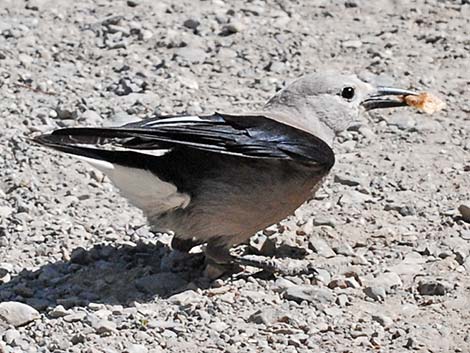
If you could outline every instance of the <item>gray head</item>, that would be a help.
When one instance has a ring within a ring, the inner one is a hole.
[[[354,75],[346,75],[330,72],[323,72],[306,75],[294,81],[275,95],[266,103],[265,110],[278,112],[289,116],[287,123],[315,134],[330,144],[338,133],[348,128],[353,122],[358,120],[360,111],[381,108],[404,106],[404,102],[384,97],[390,95],[409,95],[418,93],[411,91],[377,86],[364,82]]]

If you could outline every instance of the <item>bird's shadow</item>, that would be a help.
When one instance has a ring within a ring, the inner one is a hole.
[[[44,311],[59,304],[65,307],[86,306],[91,303],[118,304],[127,306],[134,302],[148,302],[154,300],[156,296],[164,298],[189,289],[209,288],[211,284],[209,280],[203,276],[204,262],[204,254],[184,254],[177,251],[173,251],[165,244],[159,242],[155,245],[141,243],[136,246],[124,245],[97,245],[88,250],[80,248],[74,250],[70,260],[46,264],[34,271],[24,270],[11,278],[8,282],[0,285],[0,301],[19,301],[27,303],[40,311]]]
[[[164,299],[189,289],[209,289],[213,282],[204,275],[205,259],[203,253],[187,254],[172,250],[168,245],[158,241],[156,244],[140,243],[136,245],[96,245],[89,249],[78,248],[73,251],[69,259],[46,264],[35,270],[23,270],[6,283],[0,285],[0,301],[18,301],[23,302],[43,312],[60,304],[66,308],[87,306],[92,303],[129,306],[136,302],[152,302],[156,297]],[[298,248],[285,245],[275,248],[276,257],[286,257],[301,258],[305,254]],[[259,278],[264,278],[262,273]]]

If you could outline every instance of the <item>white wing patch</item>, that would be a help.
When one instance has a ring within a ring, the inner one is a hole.
[[[182,116],[180,117],[164,118],[152,120],[148,122],[141,125],[142,127],[163,126],[170,124],[173,125],[177,123],[183,123],[199,122],[204,120],[197,116]]]
[[[162,181],[154,174],[147,170],[123,166],[105,161],[81,156],[74,156],[79,159],[87,162],[108,176],[108,177],[119,190],[121,194],[129,200],[134,205],[144,211],[147,216],[154,216],[172,210],[179,208],[185,208],[189,203],[191,199],[188,194],[178,192],[177,187],[171,183]]]

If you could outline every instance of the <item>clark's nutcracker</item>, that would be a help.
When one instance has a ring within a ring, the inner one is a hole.
[[[272,97],[260,111],[238,114],[217,113],[199,116],[161,116],[127,124],[120,127],[85,127],[60,129],[35,138],[36,142],[80,158],[106,174],[128,200],[143,211],[151,224],[174,232],[172,247],[186,252],[194,245],[206,243],[206,257],[214,263],[223,264],[238,262],[228,252],[232,246],[246,242],[254,233],[286,218],[313,196],[336,161],[332,147],[335,136],[356,121],[361,110],[405,106],[404,100],[392,96],[418,95],[414,91],[376,86],[363,82],[355,76],[332,73],[314,73],[297,79]]]

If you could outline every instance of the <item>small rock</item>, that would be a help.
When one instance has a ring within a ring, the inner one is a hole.
[[[221,321],[217,321],[210,324],[209,325],[210,329],[214,330],[218,332],[222,332],[226,330],[229,326],[229,325]]]
[[[277,279],[276,280],[273,285],[272,288],[273,291],[276,292],[280,293],[285,291],[289,288],[296,286],[294,283],[284,278],[281,277]]]
[[[93,110],[87,110],[80,115],[79,120],[82,121],[83,121],[91,125],[99,125],[102,120],[100,114]]]
[[[309,248],[311,249],[320,255],[324,257],[329,258],[333,257],[336,255],[335,253],[327,243],[326,241],[318,237],[310,237],[309,242]]]
[[[78,247],[72,251],[70,258],[70,262],[73,263],[80,265],[85,265],[89,264],[92,260],[90,255],[88,251],[81,247]]]
[[[461,204],[458,209],[461,215],[463,220],[466,222],[470,223],[470,206],[465,204]]]
[[[195,47],[189,46],[185,46],[187,47],[183,47],[176,50],[176,54],[183,59],[188,62],[194,64],[203,63],[206,59],[207,55],[205,51],[203,49]]]
[[[460,234],[462,238],[463,239],[469,241],[470,239],[470,230],[462,230]]]
[[[336,300],[336,304],[341,307],[345,307],[349,302],[349,298],[345,294],[340,294],[337,298]]]
[[[326,269],[318,268],[316,271],[315,279],[325,284],[329,283],[331,280],[331,275]]]
[[[301,303],[299,302],[305,301],[315,303],[319,303],[323,304],[332,302],[334,299],[334,295],[331,290],[322,288],[317,288],[312,286],[306,285],[296,285],[289,288],[284,292],[284,296],[286,299],[295,301]]]
[[[354,256],[355,254],[353,249],[350,245],[346,243],[343,243],[338,246],[339,247],[334,247],[333,249],[337,254],[347,256]]]
[[[393,325],[393,320],[389,317],[385,315],[379,314],[377,315],[372,315],[372,319],[377,322],[382,326],[385,328],[388,328]]]
[[[389,126],[396,126],[398,129],[403,130],[409,130],[413,129],[416,125],[416,122],[412,117],[405,114],[398,114],[400,115],[395,115],[390,118],[387,122]]]
[[[343,315],[344,313],[342,309],[335,307],[328,307],[323,310],[323,311],[327,316],[334,317],[338,317]]]
[[[137,0],[127,0],[127,5],[130,7],[135,7],[139,5],[139,1]]]
[[[364,288],[364,293],[369,297],[377,301],[379,301],[381,302],[385,300],[386,296],[386,292],[384,288],[382,287],[369,287],[371,286]]]
[[[19,332],[15,329],[8,329],[3,335],[3,339],[8,345],[12,346],[16,339],[17,341],[21,336]],[[0,348],[0,352],[2,352],[1,350],[1,346]]]
[[[372,287],[380,287],[384,288],[386,292],[390,292],[390,291],[402,286],[403,284],[401,279],[397,273],[393,272],[384,272],[386,273],[378,274],[377,276],[373,283]]]
[[[198,29],[197,28],[200,24],[200,22],[194,19],[188,19],[184,21],[183,25],[187,28],[194,30]]]
[[[398,211],[403,217],[416,215],[416,210],[414,206],[412,205],[406,205],[399,207]]]
[[[12,302],[6,302],[0,303],[0,327],[5,326],[11,325],[17,327],[27,324],[39,318],[40,316],[39,312],[35,309],[25,304],[18,302]]]
[[[171,303],[182,306],[194,303],[200,302],[203,298],[200,294],[192,290],[187,290],[180,293],[170,296],[168,299]]]
[[[84,320],[86,316],[86,313],[84,312],[74,312],[72,313],[67,315],[63,317],[63,320],[66,322],[71,322],[69,323],[75,322],[79,322]]]
[[[273,308],[269,307],[258,310],[249,317],[247,321],[250,322],[258,324],[263,324],[267,326],[279,321],[279,317],[280,318],[286,315],[286,313],[280,310]]]
[[[338,173],[340,174],[335,174],[334,178],[334,182],[344,185],[349,186],[357,186],[361,184],[361,180],[358,178],[346,174],[342,174]]]
[[[110,120],[105,122],[104,126],[108,127],[119,126],[133,122],[139,121],[140,119],[125,112],[118,112],[111,116]]]
[[[232,35],[241,31],[242,27],[242,25],[236,22],[232,22],[223,26],[222,29],[220,33],[221,36],[227,36]]]
[[[345,280],[341,278],[339,279],[334,279],[328,283],[328,288],[333,289],[338,288],[343,289],[348,288],[348,286]]]
[[[363,43],[359,40],[348,40],[350,41],[345,41],[340,44],[345,48],[350,48],[357,49],[361,47]]]
[[[142,41],[147,41],[151,39],[154,35],[154,34],[151,30],[145,29],[144,29],[140,31],[139,35],[139,39],[144,40]]]
[[[4,219],[11,215],[13,213],[13,209],[11,207],[7,206],[0,206],[0,219]]]
[[[143,345],[139,344],[133,344],[131,343],[130,345],[129,343],[124,351],[124,353],[148,353],[148,349]]]
[[[338,201],[338,204],[342,207],[349,205],[355,205],[364,203],[368,202],[372,200],[372,197],[370,196],[355,190],[348,190],[342,194]]]
[[[444,295],[450,291],[450,285],[437,281],[430,281],[426,282],[420,282],[418,285],[418,290],[419,294],[424,295],[436,296],[440,296]]]
[[[374,140],[376,136],[376,134],[369,128],[365,126],[361,126],[358,131],[366,140]]]
[[[312,222],[313,226],[329,226],[333,228],[335,228],[337,224],[337,221],[332,217],[328,217],[316,216],[316,217],[312,219]]]
[[[178,78],[182,85],[190,89],[197,90],[199,89],[199,85],[197,81],[194,77],[184,76],[179,76]]]
[[[7,263],[0,263],[0,283],[6,283],[10,281],[11,277],[10,273],[13,271],[13,266]]]
[[[112,333],[116,331],[116,325],[114,322],[107,320],[92,320],[91,323],[97,334],[102,335],[107,335]]]
[[[53,318],[58,318],[66,316],[72,313],[71,311],[66,309],[61,305],[57,305],[56,307],[49,312],[49,316]]]

